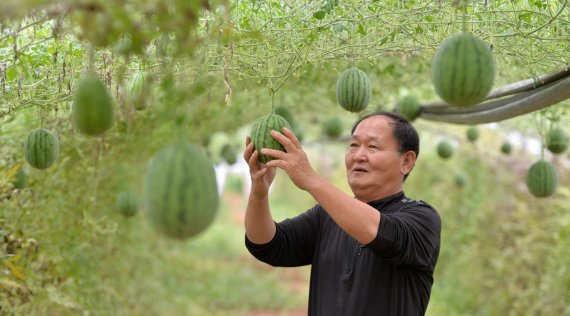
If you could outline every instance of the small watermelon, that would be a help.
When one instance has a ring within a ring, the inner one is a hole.
[[[14,188],[19,189],[23,189],[27,184],[27,182],[28,178],[26,173],[23,168],[19,168],[17,173],[13,180],[11,182],[14,186]]]
[[[185,239],[195,236],[203,231],[211,225],[215,218],[219,203],[219,197],[217,188],[216,175],[212,164],[199,147],[186,143],[178,143],[167,147],[158,152],[152,159],[144,179],[144,214],[154,228],[168,237],[179,239]]]
[[[258,151],[264,148],[276,149],[278,150],[285,151],[284,146],[271,136],[271,131],[274,130],[282,133],[283,128],[286,127],[291,130],[292,129],[289,123],[286,119],[279,115],[272,113],[261,118],[254,123],[251,133],[251,140],[254,145],[254,148],[259,152],[258,161],[265,163],[275,158],[262,154]]]
[[[367,108],[371,98],[371,84],[369,79],[365,72],[355,67],[353,67],[341,73],[337,81],[336,92],[337,102],[346,110],[350,112],[359,112]]]
[[[343,127],[341,119],[337,117],[333,117],[323,122],[322,129],[324,135],[330,138],[337,138],[341,135],[343,131]]]
[[[496,73],[495,62],[488,45],[480,39],[467,32],[460,32],[445,40],[437,50],[433,58],[431,70],[432,83],[438,95],[445,101],[451,105],[456,106],[469,106],[482,102],[490,91],[494,83]]]
[[[447,159],[453,156],[454,152],[455,151],[453,146],[449,141],[445,140],[438,142],[437,148],[437,152],[440,158]]]
[[[454,180],[456,186],[459,188],[463,188],[467,183],[467,177],[463,172],[459,172],[455,174],[455,176]]]
[[[24,152],[26,160],[32,167],[42,170],[51,166],[55,161],[59,153],[59,142],[55,134],[46,129],[36,129],[29,133],[24,145]]]
[[[236,163],[237,161],[237,156],[238,154],[236,148],[230,144],[226,144],[221,148],[220,155],[228,165],[232,165]]]
[[[542,160],[533,164],[529,169],[526,178],[526,183],[530,193],[536,197],[546,197],[552,195],[556,190],[558,182],[556,169],[552,164],[546,161]]]
[[[119,210],[120,214],[126,217],[130,217],[135,215],[138,211],[139,207],[139,201],[137,196],[134,192],[130,191],[124,191],[119,194],[117,201],[117,209]]]
[[[140,111],[146,109],[148,106],[149,101],[148,100],[149,85],[147,83],[148,79],[146,74],[142,71],[137,71],[133,76],[129,82],[128,87],[128,97],[130,102],[136,110]]]
[[[551,129],[547,138],[547,149],[554,154],[558,154],[563,153],[567,149],[569,140],[568,141],[568,136],[565,131],[561,128],[555,128]]]
[[[421,107],[418,100],[415,96],[411,95],[406,95],[398,101],[396,107],[397,111],[405,117],[410,121],[414,121],[418,117],[420,116],[421,112]]]
[[[89,136],[97,136],[102,134],[112,126],[113,122],[113,100],[109,94],[103,82],[97,76],[90,74],[86,74],[80,81],[74,93],[72,108],[72,118],[74,126],[82,133]]]
[[[472,126],[467,129],[466,134],[467,139],[471,142],[476,142],[479,137],[479,131],[477,127],[473,126]]]
[[[512,146],[510,142],[506,141],[501,145],[501,147],[500,149],[503,154],[508,155],[510,154],[512,150]]]

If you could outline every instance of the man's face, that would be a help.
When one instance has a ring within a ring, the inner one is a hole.
[[[394,122],[392,118],[380,115],[370,117],[362,121],[356,128],[345,156],[348,182],[353,192],[358,199],[366,202],[396,193],[402,190],[403,176],[410,171],[406,169],[404,155],[399,154],[399,146],[393,135]]]

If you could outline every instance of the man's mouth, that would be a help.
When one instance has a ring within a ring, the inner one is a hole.
[[[355,167],[354,169],[353,167],[353,172],[368,172],[368,170],[362,167]]]

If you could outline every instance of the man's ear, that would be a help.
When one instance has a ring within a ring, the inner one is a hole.
[[[401,173],[405,175],[410,173],[414,166],[416,161],[417,157],[415,152],[410,150],[403,154],[403,162],[401,166]]]

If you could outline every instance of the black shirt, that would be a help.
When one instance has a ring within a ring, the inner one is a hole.
[[[268,244],[258,245],[253,243],[246,238],[246,245],[251,254],[261,261],[274,266],[292,267],[311,264],[309,300],[309,315],[331,316],[338,315],[346,316],[367,315],[425,315],[433,282],[433,274],[439,253],[441,224],[440,218],[436,210],[424,202],[409,199],[402,193],[367,203],[382,213],[377,236],[372,242],[366,245],[361,245],[340,228],[319,204],[300,215],[276,224],[277,229],[274,237]]]

